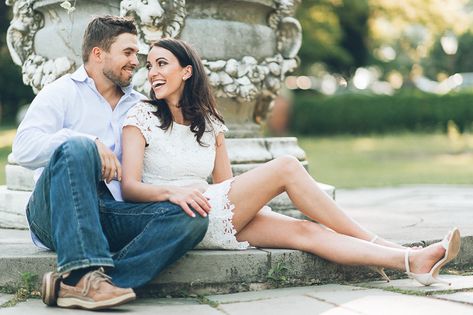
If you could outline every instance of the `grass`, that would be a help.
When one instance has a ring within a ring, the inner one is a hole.
[[[319,181],[334,185],[338,188],[356,188],[367,187],[396,186],[404,184],[473,184],[473,134],[460,134],[453,129],[447,134],[416,134],[410,133],[390,135],[317,137],[305,138],[299,138],[299,144],[307,152],[310,174]]]
[[[367,136],[299,137],[299,144],[307,153],[309,164],[309,171],[317,180],[334,185],[338,188],[351,188],[393,186],[408,184],[473,184],[473,133],[459,134],[453,126],[447,134],[438,133],[434,134],[425,134],[411,133]],[[15,133],[15,129],[11,127],[0,127],[0,185],[5,185],[5,165]]]
[[[11,151],[11,147],[16,131],[13,127],[6,127],[2,126],[0,129],[0,185],[5,185],[5,166],[7,162],[7,158]]]

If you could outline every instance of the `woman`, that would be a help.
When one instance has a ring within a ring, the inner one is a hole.
[[[281,157],[233,178],[224,138],[225,127],[222,118],[218,113],[203,66],[195,51],[184,42],[173,39],[163,39],[153,45],[147,57],[148,79],[151,84],[151,101],[138,104],[129,113],[123,128],[123,168],[122,189],[125,200],[138,202],[167,200],[180,206],[191,216],[195,216],[194,211],[203,216],[209,215],[209,229],[199,247],[204,248],[243,249],[249,246],[276,248],[291,248],[308,252],[341,264],[377,266],[376,270],[385,277],[382,267],[405,270],[409,275],[424,285],[441,282],[437,277],[441,267],[459,254],[460,236],[458,229],[451,230],[443,241],[424,248],[411,250],[378,237],[365,229],[348,216],[325,194],[297,160],[289,156]],[[302,213],[321,224],[292,218],[271,211],[265,204],[282,192],[287,192],[293,203]],[[206,179],[211,173],[214,185],[208,185]]]

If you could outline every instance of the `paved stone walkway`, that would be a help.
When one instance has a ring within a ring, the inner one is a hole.
[[[396,188],[363,189],[349,190],[337,190],[336,197],[337,202],[353,217],[369,229],[383,237],[402,243],[426,240],[441,239],[448,230],[457,225],[464,236],[473,236],[473,186],[429,185],[422,186],[404,186]]]
[[[246,314],[264,315],[313,314],[336,315],[424,315],[442,315],[449,314],[462,315],[473,314],[473,292],[454,292],[467,288],[473,288],[473,277],[463,277],[453,276],[449,278],[453,283],[452,287],[438,286],[427,289],[420,287],[409,280],[397,280],[388,285],[378,282],[364,283],[360,285],[343,285],[335,284],[316,286],[289,288],[221,295],[212,295],[202,299],[195,298],[141,299],[129,304],[109,310],[101,311],[100,314],[107,314],[128,313],[132,314],[193,315],[206,314],[235,315]],[[38,299],[32,299],[12,307],[0,309],[0,314],[85,314],[80,310],[69,310],[47,307]],[[412,292],[422,292],[432,294],[422,296],[412,295]],[[0,301],[8,299],[8,296],[0,296]]]
[[[255,314],[322,314],[326,315],[349,314],[367,314],[380,315],[391,314],[414,315],[423,314],[433,315],[440,314],[473,314],[473,276],[465,275],[442,275],[452,282],[452,286],[436,285],[429,287],[421,286],[409,279],[395,280],[389,283],[378,281],[344,285],[337,283],[326,285],[267,290],[221,295],[210,295],[202,298],[194,297],[183,299],[172,298],[158,299],[141,299],[113,310],[100,312],[106,314],[126,313],[135,314]],[[405,186],[398,188],[386,188],[337,191],[337,200],[346,211],[367,227],[380,235],[398,242],[410,242],[424,240],[430,241],[441,238],[452,226],[458,226],[463,234],[462,250],[466,257],[471,257],[473,229],[473,186]],[[39,299],[31,299],[9,308],[0,308],[0,314],[84,314],[83,311],[45,307]],[[0,231],[0,244],[14,247],[27,242],[25,231]],[[0,304],[10,300],[13,296],[0,293]]]

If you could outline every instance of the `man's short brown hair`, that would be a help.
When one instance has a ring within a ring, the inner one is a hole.
[[[84,64],[88,61],[90,53],[94,47],[98,47],[108,52],[117,37],[124,33],[129,33],[137,35],[137,30],[132,18],[107,15],[96,17],[88,24],[84,34],[82,46],[82,57]]]

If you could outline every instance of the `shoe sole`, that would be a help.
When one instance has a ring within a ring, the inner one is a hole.
[[[440,260],[433,268],[432,267],[433,271],[432,273],[435,278],[439,275],[440,271],[443,267],[444,266],[451,261],[456,258],[460,250],[461,244],[461,236],[459,230],[455,227],[451,232],[451,234],[448,247],[446,251],[445,257]]]
[[[76,298],[69,297],[65,298],[57,298],[57,306],[64,308],[79,308],[89,310],[97,310],[109,308],[121,305],[127,303],[136,299],[136,293],[129,293],[124,295],[107,300],[96,302],[98,301],[89,301]]]
[[[450,240],[448,250],[447,248],[448,253],[445,259],[445,260],[441,266],[442,267],[449,262],[456,258],[460,250],[461,244],[461,236],[459,230],[456,228],[454,228],[451,233],[452,233]]]
[[[59,288],[60,282],[60,275],[54,272],[49,272],[43,275],[41,290],[42,301],[47,305],[50,306],[55,306],[57,301],[57,296]]]

